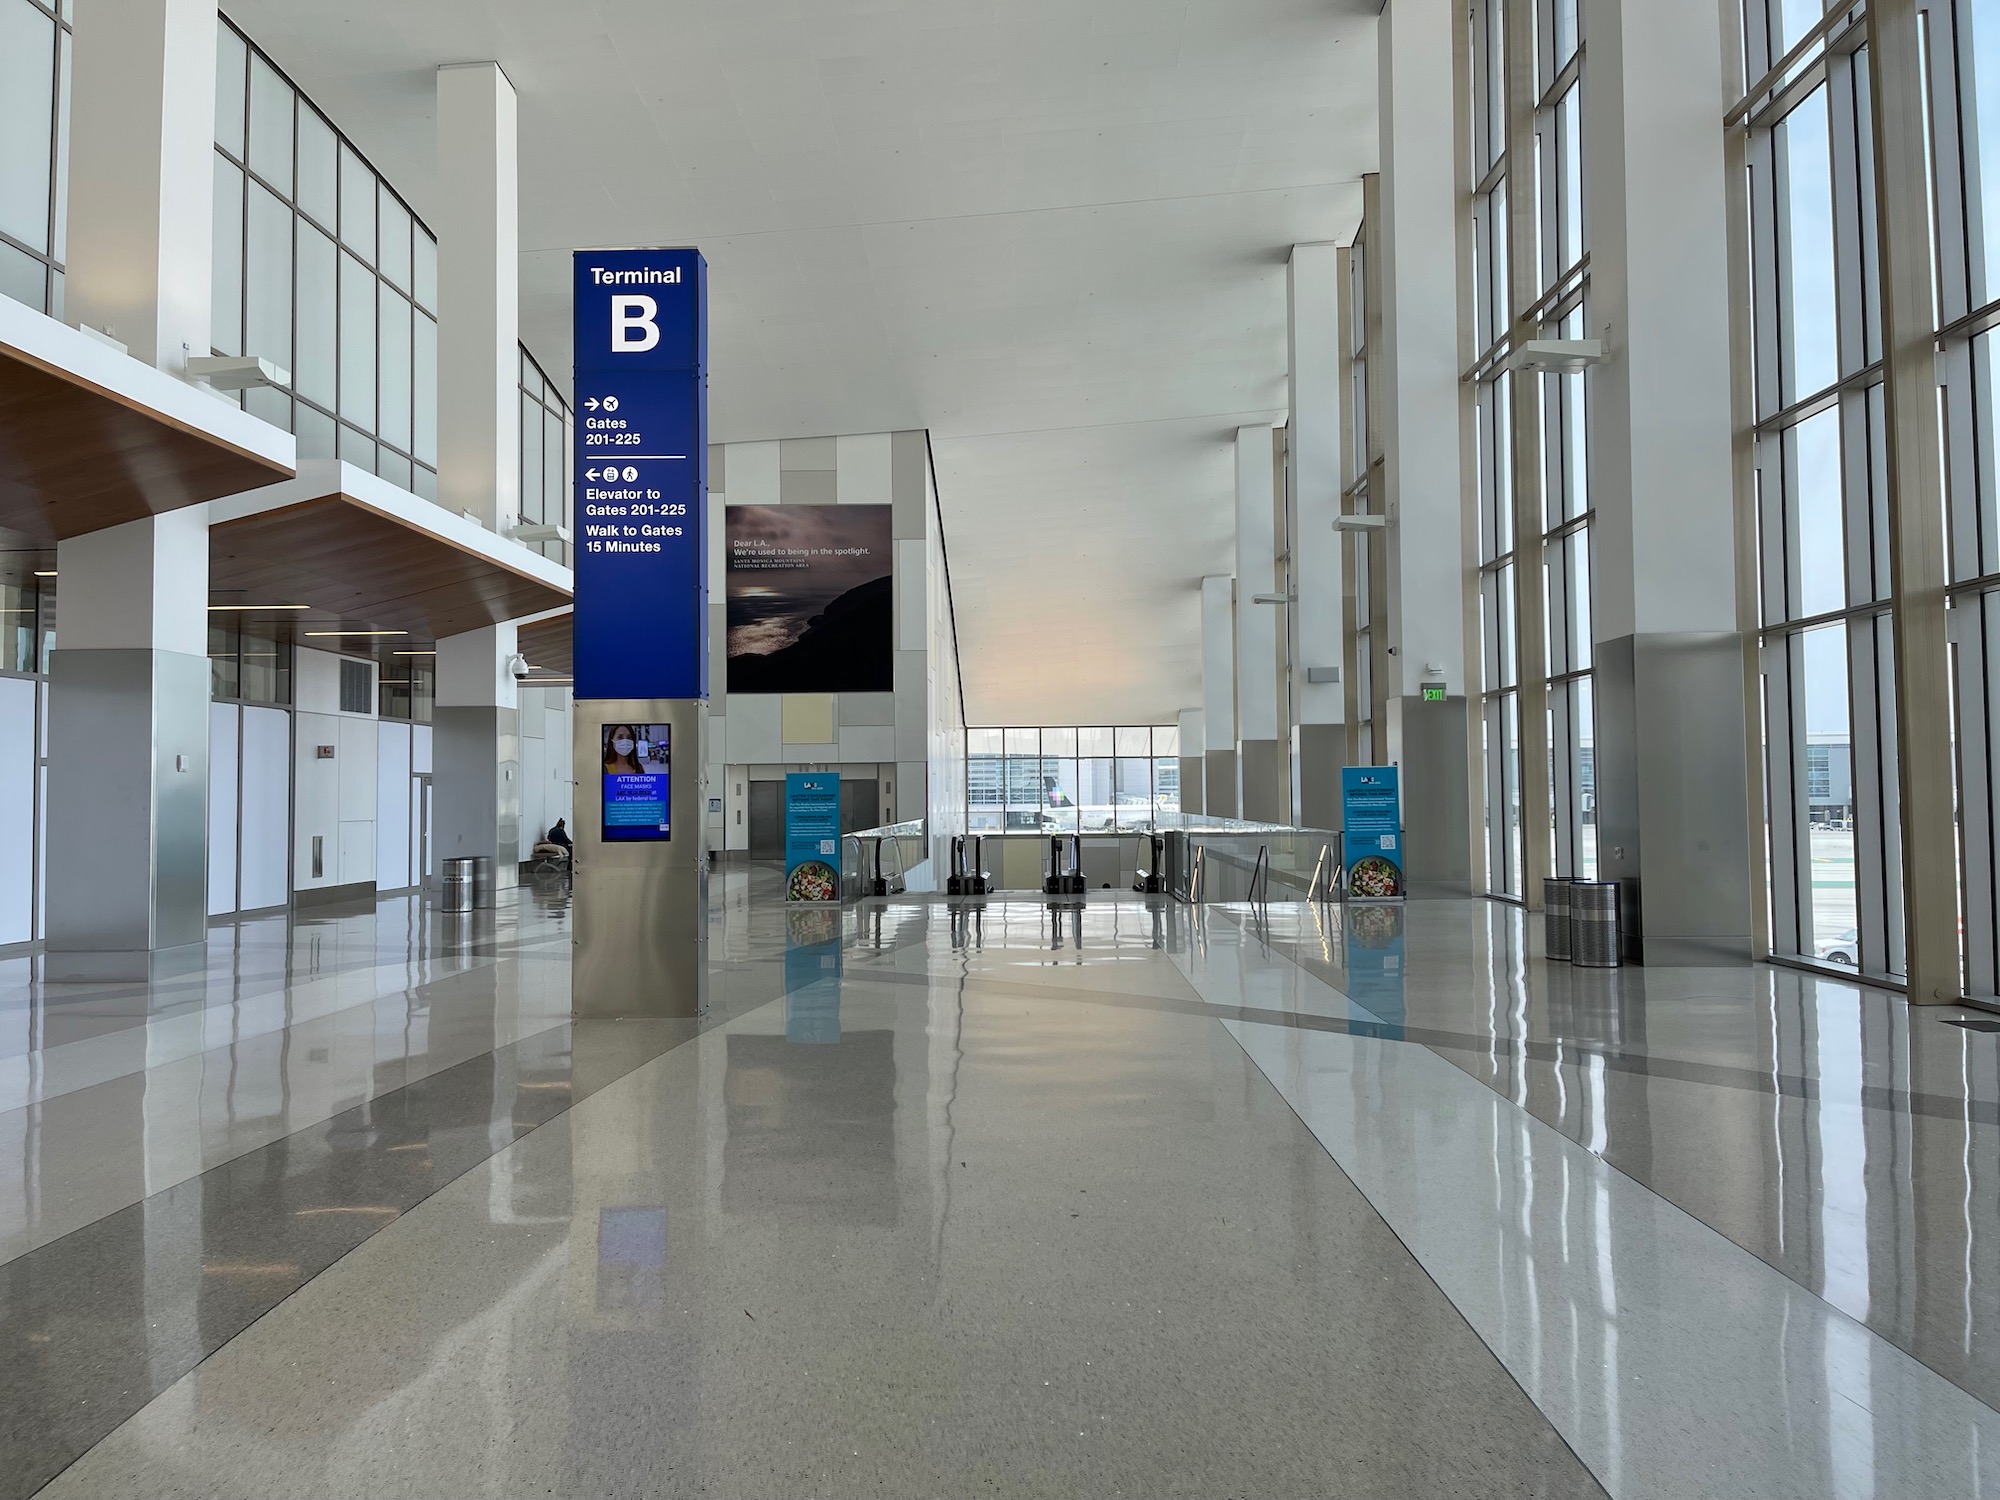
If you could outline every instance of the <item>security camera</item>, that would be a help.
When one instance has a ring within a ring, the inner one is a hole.
[[[506,665],[512,676],[517,680],[525,680],[530,676],[531,672],[530,664],[524,655],[517,653],[508,658]]]

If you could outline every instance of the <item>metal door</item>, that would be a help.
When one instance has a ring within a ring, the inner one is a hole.
[[[840,785],[840,832],[844,834],[879,826],[879,784],[873,780],[852,780],[843,778]]]
[[[432,776],[428,772],[412,776],[412,861],[413,883],[420,888],[429,886],[431,875],[432,791]]]
[[[752,860],[782,860],[784,856],[784,783],[780,781],[751,781],[748,790],[748,853]]]

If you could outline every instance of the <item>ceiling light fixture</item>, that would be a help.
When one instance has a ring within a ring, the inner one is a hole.
[[[311,606],[304,604],[213,604],[207,607],[211,612],[230,611],[307,611]]]
[[[427,650],[411,650],[394,650],[393,655],[400,657],[436,656],[438,654],[435,649]]]
[[[35,570],[33,576],[40,578],[53,578],[59,575],[56,570]]]
[[[303,632],[309,638],[406,637],[409,632],[401,630],[324,630]]]

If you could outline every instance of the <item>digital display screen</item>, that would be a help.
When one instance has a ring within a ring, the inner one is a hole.
[[[617,723],[602,725],[602,838],[604,842],[653,842],[670,840],[670,731],[668,725]]]

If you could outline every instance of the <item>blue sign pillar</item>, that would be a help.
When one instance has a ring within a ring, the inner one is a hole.
[[[600,806],[575,809],[572,1002],[576,1014],[597,1017],[698,1016],[706,1007],[707,876],[705,767],[709,653],[706,587],[706,263],[693,249],[578,251],[574,258],[574,761],[579,789],[595,788]]]
[[[577,251],[574,263],[574,344],[575,696],[579,699],[706,699],[709,691],[706,584],[706,262],[696,249]]]

